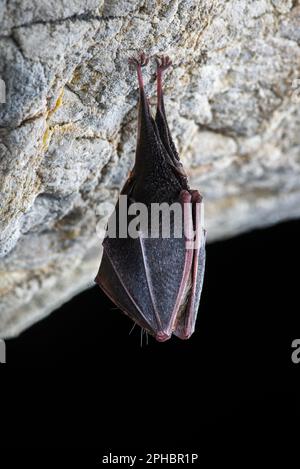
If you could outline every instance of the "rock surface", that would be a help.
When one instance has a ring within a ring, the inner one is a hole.
[[[300,8],[298,0],[173,0],[169,1],[101,0],[0,0],[0,76],[6,83],[6,104],[0,104],[0,256],[0,336],[7,337],[16,334],[92,283],[100,260],[99,242],[96,227],[105,214],[105,202],[115,200],[132,164],[135,148],[138,92],[135,75],[128,69],[127,58],[139,50],[152,54],[166,52],[172,57],[175,66],[166,76],[166,106],[172,132],[183,161],[192,179],[192,185],[202,191],[206,201],[206,223],[210,240],[219,239],[244,231],[300,215]],[[145,75],[147,90],[155,104],[154,69],[150,67]]]

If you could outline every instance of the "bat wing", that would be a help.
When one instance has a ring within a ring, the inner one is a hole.
[[[123,239],[117,238],[106,238],[103,243],[103,258],[96,281],[118,306],[136,322],[145,329],[153,331],[157,329],[157,323],[147,285],[141,253],[139,240],[127,237]]]
[[[146,238],[141,234],[137,239],[116,239],[106,238],[103,244],[104,251],[99,271],[95,280],[104,291],[116,304],[124,312],[143,328],[147,330],[159,340],[166,340],[171,336],[174,323],[186,283],[191,271],[193,257],[192,252],[185,249],[185,242],[183,238],[158,239]]]
[[[182,339],[188,339],[193,334],[199,306],[203,283],[205,267],[205,260],[206,254],[205,250],[206,232],[203,227],[203,204],[202,200],[197,207],[193,204],[193,220],[197,243],[196,247],[193,251],[193,262],[191,272],[191,283],[192,283],[189,295],[189,299],[183,314],[179,315],[174,334],[175,335]],[[200,195],[197,191],[194,191],[198,202],[202,199]],[[195,210],[199,210],[197,214]]]
[[[167,239],[159,238],[149,238],[145,239],[141,238],[141,244],[143,252],[144,264],[146,268],[147,281],[154,308],[158,317],[160,318],[160,330],[156,331],[156,339],[163,341],[168,339],[172,334],[177,315],[182,302],[182,299],[186,293],[186,288],[190,274],[193,260],[192,251],[186,250],[185,242],[185,238],[171,238]]]
[[[103,243],[104,252],[99,271],[95,280],[108,296],[129,316],[142,327],[149,331],[159,341],[167,340],[171,335],[174,329],[179,309],[181,308],[185,298],[188,299],[194,251],[186,248],[186,237],[163,237],[160,229],[158,238],[147,237],[140,231],[138,238],[112,238],[106,237]],[[188,207],[188,211],[183,222],[192,228],[192,209]]]

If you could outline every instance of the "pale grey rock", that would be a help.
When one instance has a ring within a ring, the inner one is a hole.
[[[2,33],[10,33],[15,27],[26,26],[30,26],[35,23],[47,24],[57,22],[61,22],[68,18],[79,18],[90,13],[96,14],[98,8],[103,3],[98,0],[85,0],[84,2],[81,0],[60,0],[62,1],[52,0],[45,1],[37,0],[29,0],[25,1],[21,0],[17,0],[11,1],[1,0],[0,4],[1,24]]]
[[[142,49],[151,55],[166,52],[173,58],[174,68],[166,74],[166,106],[174,139],[192,180],[192,186],[200,189],[206,200],[206,219],[209,241],[220,239],[300,215],[300,54],[299,1],[295,0],[181,0],[146,1],[55,0],[1,0],[0,77],[5,80],[7,90],[6,103],[0,105],[0,336],[14,336],[92,283],[100,260],[100,229],[132,165],[135,147],[138,92],[136,78],[127,66],[127,58]],[[145,81],[151,103],[155,103],[154,66],[145,69]]]

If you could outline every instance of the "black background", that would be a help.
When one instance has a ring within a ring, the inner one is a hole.
[[[22,447],[73,448],[68,457],[79,458],[80,449],[90,448],[83,458],[99,459],[103,453],[110,452],[128,454],[150,450],[163,451],[196,450],[202,455],[207,452],[211,460],[219,453],[233,457],[241,444],[248,444],[247,459],[258,440],[266,448],[266,436],[273,435],[273,456],[281,446],[274,441],[280,434],[292,431],[291,426],[299,420],[299,382],[300,364],[291,363],[292,341],[300,337],[299,316],[299,256],[300,222],[292,221],[263,230],[259,230],[207,246],[207,267],[196,331],[190,340],[184,341],[174,338],[164,343],[158,343],[150,337],[148,345],[140,342],[140,330],[136,327],[130,335],[131,323],[96,286],[73,299],[47,318],[29,329],[18,338],[7,341],[7,370],[13,370],[17,376],[16,405],[20,412],[17,426],[12,424],[6,433],[8,445],[19,440]],[[28,420],[34,420],[34,433],[26,431]]]

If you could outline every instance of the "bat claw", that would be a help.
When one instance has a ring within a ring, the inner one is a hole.
[[[133,56],[128,59],[129,64],[138,67],[143,67],[147,65],[149,61],[149,57],[146,56],[144,52],[142,52],[136,57]]]
[[[169,56],[167,55],[163,55],[159,56],[157,55],[156,54],[155,59],[157,65],[157,69],[161,71],[163,71],[170,67],[172,64],[172,62]]]

